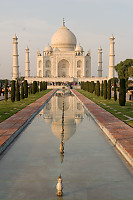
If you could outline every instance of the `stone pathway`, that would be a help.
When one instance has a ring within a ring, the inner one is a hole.
[[[103,131],[109,138],[116,147],[131,165],[133,168],[133,128],[129,126],[113,115],[102,108],[86,97],[81,94],[77,91],[75,90],[71,90],[84,105],[85,107],[94,119],[98,124]]]
[[[37,113],[39,108],[41,108],[55,92],[57,90],[53,90],[43,96],[20,111],[10,117],[4,121],[0,123],[0,153],[2,153],[7,147],[15,138],[27,125],[33,118],[36,114]]]

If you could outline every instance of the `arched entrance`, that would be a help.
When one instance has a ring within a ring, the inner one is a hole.
[[[50,77],[51,76],[51,72],[52,71],[48,70],[46,72],[46,77]]]
[[[69,75],[69,62],[66,60],[65,59],[61,60],[58,64],[58,77],[68,77]]]

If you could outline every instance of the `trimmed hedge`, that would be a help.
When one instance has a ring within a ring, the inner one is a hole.
[[[20,88],[18,80],[17,79],[16,86],[16,101],[20,101]]]
[[[108,80],[108,84],[107,93],[107,99],[110,100],[111,98],[111,80]]]
[[[124,78],[123,78],[121,79],[120,80],[119,96],[119,105],[121,106],[125,106],[126,100],[126,82]]]
[[[104,80],[104,99],[107,99],[107,80]]]
[[[15,100],[15,82],[16,81],[12,80],[11,85],[11,101],[14,102]]]
[[[5,97],[5,101],[9,100],[8,99],[8,80],[6,78],[5,83],[5,89],[4,93]]]

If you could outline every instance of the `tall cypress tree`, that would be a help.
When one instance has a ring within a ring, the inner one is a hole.
[[[24,99],[24,83],[22,83],[21,86],[21,99]]]
[[[91,93],[93,93],[95,88],[94,81],[91,81]]]
[[[107,80],[104,80],[104,99],[107,99]]]
[[[125,106],[126,100],[126,82],[124,78],[123,78],[121,79],[120,80],[119,94],[119,105],[121,106]]]
[[[16,101],[20,101],[20,88],[18,80],[17,79],[16,86]]]
[[[33,81],[33,86],[32,93],[35,94],[37,89],[36,86],[36,81]]]
[[[27,80],[24,80],[24,97],[27,98],[28,98],[28,85]]]
[[[97,81],[96,86],[96,94],[99,98],[100,94],[100,83],[101,82]]]
[[[103,82],[102,80],[101,89],[100,95],[103,96]]]
[[[9,100],[8,99],[8,80],[6,78],[5,83],[5,92],[4,90],[5,96],[5,101]]]
[[[108,84],[107,93],[107,97],[109,101],[111,98],[111,80],[108,80]]]
[[[12,80],[11,85],[11,101],[14,102],[15,100],[15,82],[16,81]]]
[[[116,83],[116,79],[114,79],[114,99],[116,102],[117,98],[117,94],[116,87],[117,87]]]

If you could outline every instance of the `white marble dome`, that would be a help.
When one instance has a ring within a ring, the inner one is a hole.
[[[74,119],[72,118],[65,118],[64,123],[64,142],[70,139],[74,134],[76,130],[76,124]],[[52,129],[52,133],[60,140],[61,140],[62,136],[61,137],[62,127],[62,120],[60,119],[57,121],[53,121],[52,123],[52,127],[51,125]]]
[[[77,41],[75,35],[64,25],[56,31],[53,36],[51,40],[51,42],[53,50],[57,48],[58,50],[63,51],[73,51],[75,49]]]
[[[48,44],[45,48],[45,52],[52,52],[53,51],[52,47]]]

